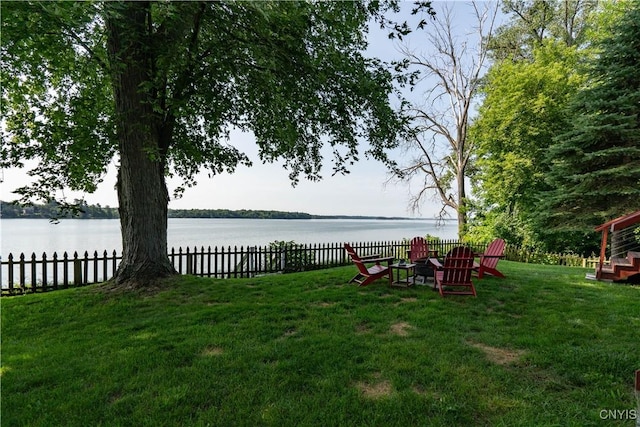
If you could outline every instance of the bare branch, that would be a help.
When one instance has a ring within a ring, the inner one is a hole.
[[[493,31],[498,9],[498,2],[472,2],[469,7],[476,24],[471,34],[460,35],[454,28],[453,7],[447,3],[437,15],[436,22],[426,30],[424,51],[411,50],[406,43],[401,46],[400,51],[406,58],[410,70],[420,71],[420,79],[413,79],[416,87],[425,87],[420,105],[416,101],[408,103],[403,112],[410,124],[407,133],[406,147],[416,153],[405,165],[400,167],[397,178],[405,182],[414,182],[416,178],[422,177],[420,186],[410,198],[410,206],[413,211],[417,211],[427,196],[433,195],[439,200],[442,206],[439,216],[443,216],[450,209],[458,213],[459,228],[463,229],[466,222],[466,200],[465,177],[474,152],[475,146],[467,141],[467,136],[473,102],[488,61],[487,45]]]

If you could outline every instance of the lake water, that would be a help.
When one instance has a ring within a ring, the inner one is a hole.
[[[286,220],[258,219],[196,219],[170,218],[168,222],[168,248],[193,247],[264,246],[276,240],[310,244],[321,243],[363,242],[397,240],[430,234],[445,239],[457,239],[457,225],[454,220],[437,227],[435,220],[382,220],[338,219]],[[48,254],[68,252],[89,253],[116,250],[119,254],[122,248],[119,220],[108,219],[98,220],[63,220],[58,224],[51,224],[47,219],[2,219],[0,226],[0,243],[2,259],[6,259],[9,253],[30,255],[34,251],[38,257],[44,252]]]

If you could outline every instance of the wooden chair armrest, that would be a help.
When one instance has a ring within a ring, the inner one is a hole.
[[[394,259],[394,257],[379,257],[381,258],[376,258],[362,259],[363,262],[371,263],[372,262],[378,263],[382,262],[386,262],[391,263]]]
[[[361,256],[359,257],[363,260],[373,259],[376,259],[381,257],[381,254],[371,254],[367,255]]]
[[[483,258],[503,258],[506,256],[504,255],[489,255],[481,254],[480,257]]]
[[[429,263],[437,270],[443,268],[443,266],[437,258],[430,258],[426,261]]]

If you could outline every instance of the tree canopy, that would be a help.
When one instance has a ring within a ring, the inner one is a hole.
[[[283,160],[294,184],[301,176],[314,180],[321,178],[323,143],[333,147],[333,173],[346,173],[348,166],[362,155],[361,141],[367,141],[366,155],[387,163],[387,151],[395,146],[399,122],[387,99],[392,89],[391,76],[381,61],[364,57],[367,26],[371,19],[385,25],[384,12],[397,6],[392,2],[219,1],[209,2],[2,2],[2,112],[3,118],[1,167],[20,165],[29,158],[39,162],[31,172],[36,182],[19,190],[25,200],[47,200],[61,188],[92,192],[114,157],[118,163],[117,187],[123,238],[123,257],[115,281],[137,283],[174,273],[166,258],[167,175],[181,177],[185,185],[193,185],[196,172],[207,169],[211,176],[252,161],[228,139],[231,128],[254,133],[262,161]]]
[[[550,188],[546,179],[550,166],[544,159],[554,137],[568,127],[571,119],[565,107],[583,81],[582,74],[577,70],[579,54],[575,48],[553,40],[548,40],[532,50],[532,61],[503,61],[494,65],[486,77],[483,87],[483,100],[478,116],[471,129],[471,138],[479,145],[476,153],[475,194],[482,208],[484,225],[503,237],[509,237],[511,242],[530,244],[537,239],[532,214],[539,210],[539,193]]]
[[[128,10],[137,7],[144,30],[144,40],[123,40],[139,35],[123,33],[121,43],[138,43],[147,68],[140,91],[163,130],[172,129],[170,140],[148,148],[150,155],[166,157],[167,173],[182,177],[186,184],[193,184],[194,173],[207,168],[213,175],[251,161],[225,138],[232,127],[255,133],[262,160],[284,159],[292,177],[321,178],[320,148],[325,137],[336,148],[334,167],[338,172],[358,157],[358,140],[363,137],[372,144],[368,154],[385,161],[385,149],[394,146],[394,119],[386,97],[391,89],[389,74],[377,60],[364,58],[366,22],[377,9],[363,2],[142,2],[138,5],[118,2],[35,3],[3,3],[3,113],[8,127],[3,134],[3,165],[16,165],[31,157],[41,159],[41,166],[33,172],[39,181],[21,192],[28,196],[47,196],[60,187],[92,191],[118,149],[114,115],[112,74],[122,65],[109,60],[105,38],[108,19],[122,16]]]
[[[587,93],[600,82],[614,77],[616,66],[600,67],[601,75],[590,72],[612,47],[611,27],[628,11],[629,4],[601,4],[590,1],[549,2],[545,0],[504,1],[504,10],[511,12],[513,18],[493,39],[492,52],[496,60],[485,82],[479,115],[470,132],[478,147],[474,188],[478,197],[473,215],[472,232],[473,237],[506,237],[513,243],[521,243],[553,251],[573,250],[588,253],[597,245],[593,226],[599,223],[592,214],[596,213],[603,221],[626,213],[637,197],[616,197],[618,181],[598,182],[597,175],[607,176],[605,163],[588,162],[573,155],[587,149],[584,141],[575,141],[571,152],[566,143],[576,132],[596,136],[580,123],[593,125],[604,118],[605,110],[588,107],[603,104],[586,100]],[[619,97],[624,100],[630,95],[629,88],[620,85],[611,88],[610,100]],[[632,162],[626,165],[619,162],[621,155],[616,161],[622,175],[633,172]],[[615,114],[624,114],[622,104],[609,103]],[[591,175],[581,175],[576,168],[579,164],[591,171]],[[630,142],[628,154],[633,157],[635,148]],[[592,195],[601,193],[600,203]],[[633,63],[637,64],[637,58],[627,58]],[[608,145],[613,146],[617,143],[609,140]]]

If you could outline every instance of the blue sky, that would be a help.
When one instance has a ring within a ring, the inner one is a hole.
[[[350,168],[351,174],[331,176],[331,164],[327,161],[324,166],[324,179],[318,183],[302,180],[294,189],[288,178],[288,173],[280,163],[263,165],[258,158],[252,135],[232,133],[230,144],[244,148],[254,164],[251,168],[239,167],[233,175],[223,174],[209,179],[205,173],[198,177],[198,185],[185,191],[181,199],[171,200],[169,207],[176,209],[198,208],[205,209],[240,209],[298,211],[314,214],[345,215],[390,216],[433,218],[440,209],[439,202],[427,199],[419,212],[409,212],[408,207],[411,188],[406,184],[385,184],[388,177],[387,169],[379,162],[363,158]],[[84,195],[88,203],[117,206],[117,198],[115,190],[115,167],[112,166],[96,193]],[[373,25],[370,37],[370,54],[386,60],[399,57],[397,46]],[[10,192],[29,180],[25,169],[5,169],[1,194],[2,200],[13,200],[17,197]],[[471,24],[469,5],[465,2],[450,2],[434,2],[437,10],[446,5],[453,7],[456,20],[456,29],[463,34]],[[404,2],[402,14],[397,17],[399,21],[403,15],[408,17],[413,2]],[[420,46],[419,33],[408,41],[414,46]],[[168,185],[170,194],[180,182],[169,180]],[[67,191],[64,196],[71,199],[80,195]],[[402,156],[400,151],[393,156]]]

